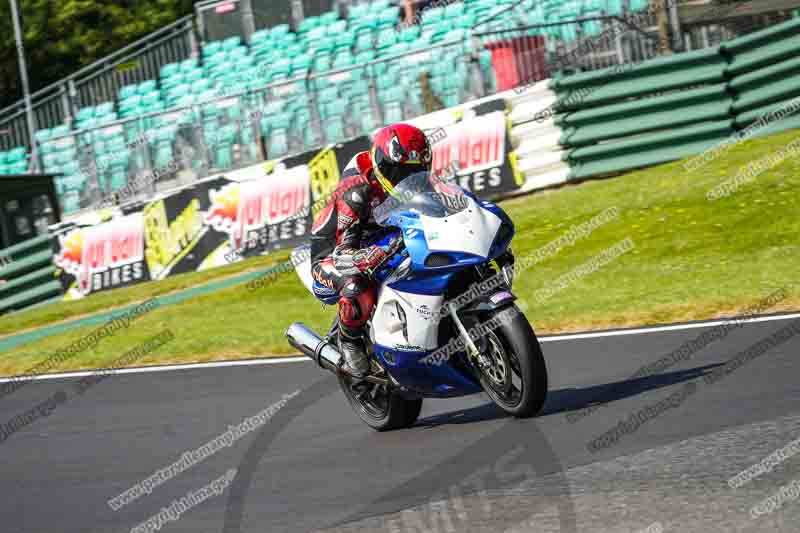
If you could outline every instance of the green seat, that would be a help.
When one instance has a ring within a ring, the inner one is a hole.
[[[95,117],[103,117],[110,114],[114,112],[114,104],[110,102],[104,102],[95,107]]]
[[[360,53],[374,50],[374,42],[373,37],[369,32],[364,34],[360,34],[357,38],[356,44],[356,48]]]
[[[321,107],[326,104],[339,98],[338,91],[336,87],[329,87],[319,91],[317,99]]]
[[[204,58],[206,58],[215,55],[223,49],[221,42],[217,41],[213,41],[205,44],[202,49],[202,54]]]
[[[369,10],[370,13],[380,13],[387,9],[390,5],[390,0],[373,0],[370,5]]]
[[[52,134],[52,130],[48,129],[42,129],[35,132],[34,137],[37,143],[41,144],[50,139]]]
[[[153,163],[156,168],[164,168],[173,158],[173,142],[175,138],[175,130],[171,128],[162,128],[156,133],[154,142],[152,144],[152,149],[154,154],[153,159]]]
[[[308,51],[314,55],[321,54],[330,54],[334,52],[335,46],[335,38],[325,38],[309,46]]]
[[[129,154],[122,154],[114,160],[111,166],[110,175],[108,181],[108,189],[112,192],[117,191],[126,187],[128,183],[129,161]]]
[[[465,7],[463,3],[458,2],[447,5],[444,9],[444,16],[452,19],[460,17],[465,13]]]
[[[121,101],[126,99],[137,94],[138,89],[137,85],[127,85],[120,88],[118,92],[118,99]]]
[[[423,27],[434,25],[436,24],[445,17],[445,7],[434,7],[424,10],[422,13],[422,23]]]
[[[287,78],[291,72],[292,66],[292,62],[288,59],[283,59],[273,63],[269,72],[270,81],[280,78]]]
[[[330,56],[326,55],[320,55],[316,56],[313,64],[314,71],[318,73],[327,71],[331,69],[332,64]]]
[[[215,142],[213,146],[214,161],[215,165],[218,169],[226,169],[232,167],[233,145],[235,141],[237,132],[235,125],[227,125],[220,128],[215,138]]]
[[[221,51],[206,58],[204,64],[204,70],[208,72],[209,71],[220,65],[225,65],[228,61],[228,53],[225,51]]]
[[[171,89],[168,93],[167,97],[167,101],[170,105],[174,105],[177,100],[185,96],[191,92],[191,87],[186,84],[181,84]]]
[[[76,121],[81,122],[85,121],[94,117],[94,111],[95,111],[94,107],[86,107],[79,109],[75,116]]]
[[[329,25],[335,23],[339,18],[339,13],[336,11],[329,11],[323,13],[319,16],[320,24],[325,25]]]
[[[52,172],[56,170],[56,169],[60,167],[59,157],[59,153],[47,153],[42,156],[42,161],[46,172]]]
[[[369,13],[370,8],[369,4],[361,4],[357,5],[350,5],[348,8],[348,19],[359,19],[367,16],[367,13]]]
[[[254,128],[250,122],[242,122],[240,133],[242,148],[246,156],[247,162],[256,162],[259,158],[259,154],[258,145],[255,138]]]
[[[467,30],[471,29],[473,27],[479,22],[479,18],[477,14],[473,13],[466,13],[460,17],[456,23],[455,21],[455,27],[461,28]],[[537,23],[532,23],[528,20],[528,24],[535,24]]]
[[[356,40],[356,35],[348,32],[338,34],[338,35],[335,39],[334,49],[338,52],[341,51],[349,51],[355,46]]]
[[[172,76],[180,71],[180,63],[170,63],[162,66],[159,71],[160,77],[163,79]]]
[[[193,69],[195,70],[186,71],[184,75],[184,83],[188,84],[192,84],[202,79],[205,77],[204,73],[202,69]]]
[[[270,29],[262,29],[254,32],[251,36],[250,43],[251,47],[257,43],[267,42],[271,40]]]
[[[274,129],[270,136],[268,147],[268,158],[271,159],[278,158],[287,155],[289,150],[288,141],[288,129],[281,128],[279,129]]]
[[[390,48],[396,44],[397,40],[396,33],[394,32],[382,32],[378,34],[377,47],[380,50],[384,50]]]
[[[138,85],[137,90],[138,94],[143,95],[157,90],[157,82],[154,80],[147,80],[142,82]]]
[[[179,85],[183,85],[183,77],[179,75],[177,76],[171,76],[168,78],[161,80],[161,94],[165,96],[169,94],[170,91]],[[120,104],[120,111],[122,107]]]
[[[421,31],[419,26],[414,26],[404,29],[399,32],[399,39],[403,42],[411,43],[415,41],[419,38]]]
[[[227,38],[222,41],[222,50],[231,50],[238,47],[242,44],[241,37],[237,36],[234,36]]]
[[[328,35],[328,28],[325,26],[316,26],[308,31],[304,36],[304,40],[309,43],[315,42],[320,40],[324,38]]]
[[[62,211],[66,214],[70,214],[79,210],[80,208],[80,194],[76,191],[67,191],[59,197],[62,205]]]
[[[142,95],[139,101],[139,105],[146,107],[152,106],[157,102],[161,100],[161,96],[158,91],[155,91]],[[186,85],[182,87],[187,87]]]
[[[16,147],[6,152],[5,160],[7,164],[16,164],[21,162],[23,163],[27,161],[27,153],[25,148],[21,147]]]
[[[291,71],[293,76],[304,75],[310,70],[312,63],[312,57],[306,54],[296,56],[292,61],[291,66]]]
[[[337,53],[337,55],[334,58],[332,65],[333,69],[341,69],[349,67],[354,64],[354,60],[352,55],[348,51]]]
[[[290,33],[290,28],[288,24],[280,24],[273,27],[269,32],[271,36],[276,37],[282,36]]]
[[[299,24],[297,29],[297,33],[304,34],[317,27],[320,26],[320,21],[319,17],[311,16],[312,17],[307,17]]]
[[[227,60],[236,61],[240,57],[248,55],[250,51],[246,47],[242,46],[238,46],[238,47],[231,49],[227,51]]]
[[[345,20],[338,20],[328,26],[328,36],[334,36],[346,32],[349,23]]]

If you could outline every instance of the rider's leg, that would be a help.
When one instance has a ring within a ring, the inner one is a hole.
[[[331,259],[327,258],[313,265],[312,274],[315,281],[314,286],[315,295],[323,301],[335,294],[339,294],[339,348],[345,360],[344,370],[355,376],[361,377],[369,371],[369,363],[366,353],[363,337],[365,324],[372,312],[376,299],[375,290],[364,276],[356,276],[344,277],[335,269]]]
[[[362,377],[368,373],[370,368],[364,341],[364,327],[371,314],[376,302],[376,292],[374,286],[364,276],[351,276],[346,279],[340,292],[339,309],[340,326],[339,347],[345,358],[347,371],[357,377]]]

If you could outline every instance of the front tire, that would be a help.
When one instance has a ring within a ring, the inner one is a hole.
[[[380,385],[370,384],[363,390],[357,391],[352,388],[353,379],[347,376],[339,375],[340,386],[345,396],[353,409],[362,421],[377,431],[386,431],[410,427],[415,423],[420,413],[423,400],[419,399],[408,400],[403,398]]]
[[[502,321],[500,326],[486,334],[479,346],[481,352],[490,364],[479,368],[479,378],[484,389],[496,405],[512,416],[523,418],[534,416],[542,409],[546,399],[548,383],[546,366],[539,342],[530,324],[522,312],[514,305],[481,318],[488,319],[515,308],[517,314],[510,320]]]

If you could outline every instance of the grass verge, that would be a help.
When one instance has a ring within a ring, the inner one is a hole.
[[[737,314],[777,289],[786,289],[788,297],[771,311],[800,309],[800,291],[795,283],[800,257],[800,157],[788,158],[729,196],[710,203],[706,193],[750,163],[800,137],[800,130],[741,143],[720,159],[693,173],[687,173],[680,162],[655,167],[612,179],[592,181],[502,203],[518,227],[513,247],[518,258],[539,248],[610,207],[617,207],[619,216],[516,277],[514,291],[527,305],[527,316],[540,334],[598,328],[671,322]],[[97,345],[64,362],[60,370],[102,367],[164,328],[172,329],[175,339],[140,360],[136,364],[185,363],[293,353],[282,336],[288,323],[300,320],[317,329],[327,328],[335,308],[323,308],[302,286],[294,274],[288,272],[261,289],[252,290],[240,285],[152,311]],[[0,325],[0,333],[139,300],[218,276],[268,265],[286,254],[254,259],[216,271],[173,278],[38,310],[12,318],[12,325]],[[0,359],[0,375],[18,374],[93,329],[86,328],[25,345],[6,353]],[[539,302],[537,293],[623,239],[630,239],[635,247],[592,273],[571,280],[562,290]]]

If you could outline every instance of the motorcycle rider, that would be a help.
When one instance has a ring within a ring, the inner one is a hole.
[[[339,336],[338,347],[344,358],[343,370],[354,377],[362,378],[369,373],[370,366],[363,337],[365,325],[376,303],[377,289],[372,279],[373,272],[402,244],[402,238],[397,238],[386,247],[362,245],[366,238],[380,229],[374,222],[373,210],[385,200],[399,182],[417,172],[430,171],[432,156],[430,142],[420,129],[408,124],[399,123],[381,129],[376,135],[371,150],[357,154],[343,170],[342,179],[325,206],[314,221],[311,234],[311,257],[314,294],[321,300],[338,294]]]

